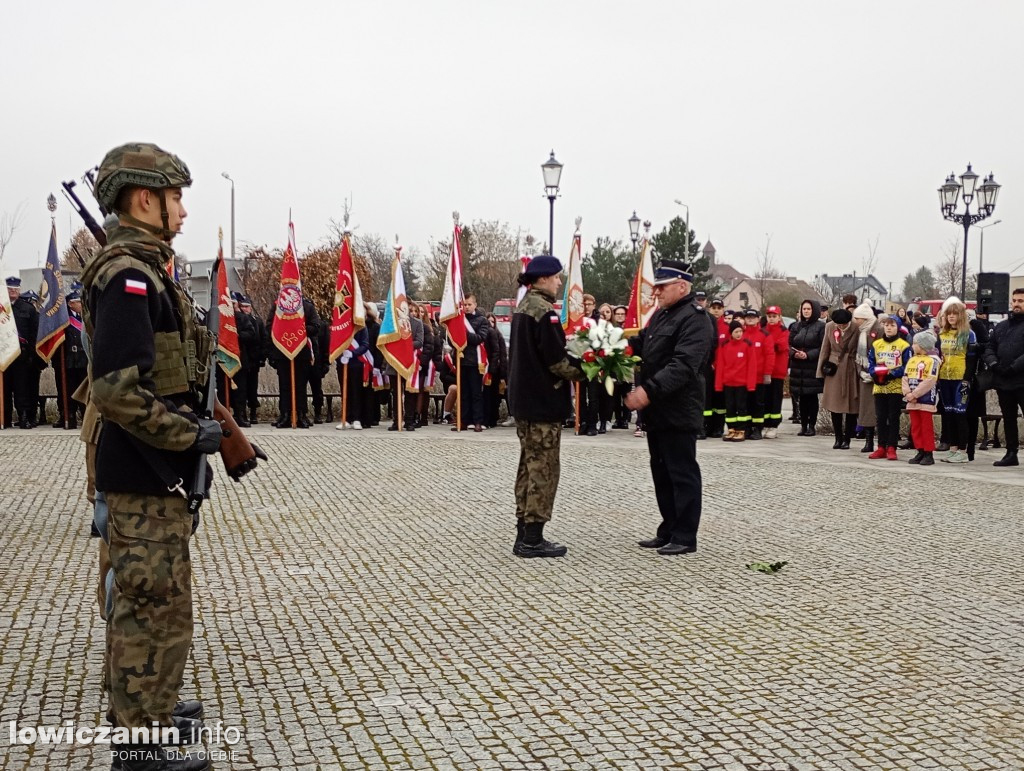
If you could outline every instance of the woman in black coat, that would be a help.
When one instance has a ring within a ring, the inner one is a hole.
[[[805,300],[801,303],[798,321],[790,328],[790,393],[799,398],[799,410],[802,426],[799,436],[814,436],[819,408],[819,395],[823,392],[824,383],[823,378],[817,377],[818,359],[825,332],[825,324],[819,318],[818,304],[810,300]]]

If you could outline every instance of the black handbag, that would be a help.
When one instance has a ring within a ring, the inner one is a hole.
[[[838,370],[837,364],[829,360],[822,363],[822,372],[825,377],[830,377],[836,374]]]

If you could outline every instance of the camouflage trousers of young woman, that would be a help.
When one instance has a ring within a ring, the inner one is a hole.
[[[105,681],[109,694],[108,718],[118,726],[150,726],[154,721],[169,726],[183,680],[183,674],[192,640],[193,628],[189,542],[192,530],[192,518],[187,509],[187,502],[182,496],[149,496],[138,494],[106,493],[108,509],[109,559],[114,573],[111,610],[108,614]]]
[[[550,521],[560,476],[560,440],[562,428],[561,423],[537,422],[516,419],[516,427],[521,447],[521,452],[515,485],[516,517],[526,524]]]

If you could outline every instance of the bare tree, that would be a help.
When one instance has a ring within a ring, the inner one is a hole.
[[[823,299],[830,306],[835,305],[840,296],[840,293],[837,287],[828,282],[824,274],[816,275],[815,276],[811,286]]]
[[[865,277],[872,276],[877,268],[878,260],[877,251],[880,235],[876,235],[873,245],[869,238],[867,246],[868,248],[867,254],[862,260],[862,273]]]
[[[768,284],[768,281],[785,278],[785,273],[775,267],[773,254],[770,247],[772,236],[766,232],[766,243],[764,249],[757,249],[757,260],[756,269],[754,277],[757,284],[759,297],[764,298]]]
[[[86,227],[81,227],[72,234],[70,245],[64,251],[61,258],[61,266],[63,271],[79,272],[83,266],[81,261],[87,263],[100,247],[90,231]]]
[[[963,275],[963,265],[962,250],[958,236],[950,240],[942,251],[943,258],[933,269],[933,273],[937,290],[942,298],[960,294]],[[968,267],[967,278],[966,296],[971,296],[976,291],[976,276]],[[961,297],[962,301],[967,297]]]
[[[24,214],[24,203],[19,203],[15,208],[13,212],[5,212],[0,215],[0,261],[2,261],[7,247],[22,222]]]

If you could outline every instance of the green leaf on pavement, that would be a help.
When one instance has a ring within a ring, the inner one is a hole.
[[[754,571],[769,574],[774,574],[780,571],[789,562],[783,561],[771,563],[767,562],[756,562],[747,564],[746,567]]]

